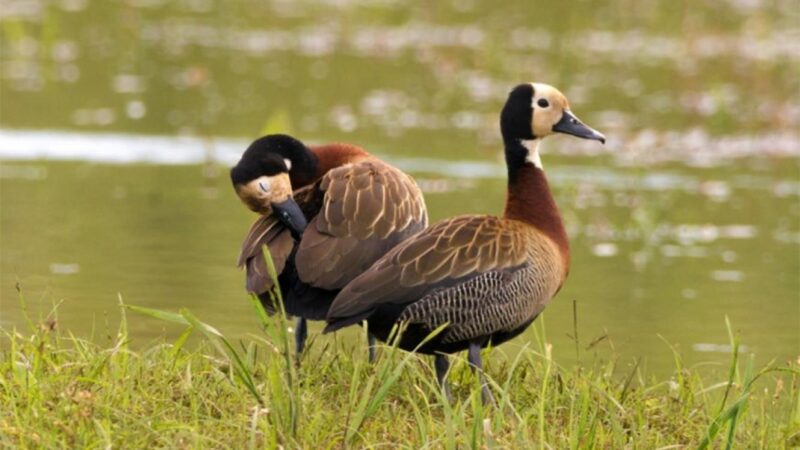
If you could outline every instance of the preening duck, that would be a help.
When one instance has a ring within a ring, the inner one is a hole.
[[[307,320],[324,320],[331,302],[340,289],[398,244],[427,226],[427,212],[421,191],[410,176],[356,146],[345,144],[334,144],[308,147],[295,138],[285,135],[269,135],[253,141],[231,172],[231,179],[236,193],[247,207],[261,215],[252,226],[243,243],[237,264],[246,268],[246,287],[249,292],[257,294],[268,311],[274,313],[270,292],[274,284],[267,272],[262,246],[267,245],[274,262],[287,314],[297,316],[296,347],[298,355],[302,352],[307,335]]]
[[[545,83],[518,84],[510,93],[501,114],[500,123],[508,172],[508,186],[504,216],[464,215],[443,220],[400,244],[342,289],[328,311],[326,333],[366,320],[370,332],[385,341],[394,326],[402,323],[405,327],[399,343],[401,348],[435,355],[437,378],[446,391],[444,378],[450,364],[445,354],[468,349],[468,360],[481,376],[484,401],[492,397],[481,371],[480,349],[490,343],[498,345],[522,333],[541,312],[561,287],[568,273],[570,258],[568,240],[559,211],[549,188],[538,151],[538,145],[543,138],[555,133],[563,133],[604,143],[605,136],[580,122],[571,111],[565,95]],[[420,346],[424,339],[444,323],[447,327],[432,339]]]

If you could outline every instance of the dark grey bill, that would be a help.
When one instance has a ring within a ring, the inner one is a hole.
[[[565,110],[559,122],[553,126],[553,131],[567,134],[586,139],[597,140],[604,144],[605,142],[605,136],[592,128],[584,124],[569,111]]]
[[[307,221],[298,204],[291,198],[281,203],[272,203],[272,207],[274,212],[282,223],[289,228],[294,238],[299,240],[303,233],[307,225]]]

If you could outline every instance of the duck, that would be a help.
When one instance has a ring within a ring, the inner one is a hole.
[[[382,341],[392,338],[395,327],[402,331],[397,341],[400,349],[433,355],[437,381],[450,399],[450,393],[445,377],[450,365],[447,355],[466,350],[469,364],[479,374],[483,402],[494,401],[483,374],[480,351],[488,345],[497,346],[519,335],[538,317],[562,286],[569,272],[570,258],[568,236],[545,174],[538,147],[545,137],[560,133],[605,143],[604,135],[581,122],[571,110],[567,98],[555,87],[542,83],[523,83],[511,89],[500,115],[500,129],[503,141],[508,180],[503,216],[479,215],[461,215],[441,220],[401,243],[346,285],[337,295],[327,313],[325,334],[366,320],[369,331]]]
[[[245,269],[246,290],[258,296],[266,311],[274,315],[280,308],[273,304],[272,295],[275,283],[268,273],[262,246],[267,247],[274,264],[286,314],[297,317],[295,332],[295,349],[299,363],[308,335],[307,320],[324,320],[331,304],[339,290],[399,243],[424,229],[428,223],[427,210],[422,192],[411,176],[355,145],[342,143],[310,146],[287,134],[271,134],[257,139],[250,144],[230,173],[235,192],[246,207],[260,215],[252,225],[243,242],[237,264]],[[370,337],[369,358],[374,360],[374,338]]]

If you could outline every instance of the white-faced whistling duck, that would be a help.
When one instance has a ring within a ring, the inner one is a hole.
[[[399,343],[401,348],[435,355],[437,378],[448,396],[449,392],[444,378],[449,366],[446,354],[468,349],[468,361],[480,375],[484,402],[492,398],[481,369],[480,349],[490,343],[498,345],[522,333],[542,311],[562,285],[568,272],[570,258],[567,235],[544,173],[538,150],[539,141],[555,132],[604,142],[606,137],[584,124],[573,115],[566,97],[552,86],[534,83],[517,85],[510,93],[501,114],[500,121],[508,173],[507,197],[503,216],[463,215],[443,220],[400,244],[342,289],[328,311],[326,333],[366,320],[369,331],[385,341],[396,324],[403,324],[405,328]],[[420,345],[436,328],[446,323],[446,328],[426,343]]]
[[[422,193],[412,178],[398,169],[383,162],[359,147],[346,144],[334,144],[308,147],[298,140],[286,135],[269,135],[253,141],[231,172],[231,179],[237,194],[247,207],[262,215],[252,226],[243,243],[237,265],[246,267],[246,287],[249,292],[257,294],[268,312],[275,313],[270,294],[274,284],[267,272],[262,246],[267,245],[275,264],[286,313],[298,317],[295,334],[298,362],[307,336],[307,320],[324,320],[331,302],[340,289],[398,244],[427,226],[427,214]],[[370,359],[374,350],[370,344]]]

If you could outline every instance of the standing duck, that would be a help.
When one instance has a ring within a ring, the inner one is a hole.
[[[236,193],[247,207],[261,215],[252,226],[244,241],[237,264],[246,268],[246,287],[249,292],[257,294],[268,311],[275,313],[270,294],[274,284],[267,271],[262,246],[267,246],[274,261],[286,313],[298,317],[295,338],[298,357],[302,353],[307,335],[307,320],[324,320],[330,304],[339,290],[392,248],[427,227],[427,213],[422,194],[412,177],[356,146],[345,144],[334,144],[308,147],[295,138],[285,135],[269,135],[258,139],[251,144],[231,172],[231,179]]]
[[[328,311],[326,333],[366,320],[370,332],[385,341],[395,325],[401,324],[405,327],[398,344],[401,348],[434,355],[438,381],[450,396],[444,377],[450,365],[445,354],[467,350],[469,363],[480,375],[484,402],[492,398],[482,374],[480,349],[490,344],[498,345],[518,335],[528,327],[560,289],[568,273],[570,258],[567,234],[547,181],[538,151],[540,141],[551,134],[562,133],[606,143],[604,136],[581,122],[571,111],[565,95],[545,83],[518,84],[510,93],[501,114],[500,123],[508,172],[508,186],[504,216],[464,215],[443,220],[400,244],[342,289]],[[435,329],[446,324],[445,328],[429,341],[422,343]]]

